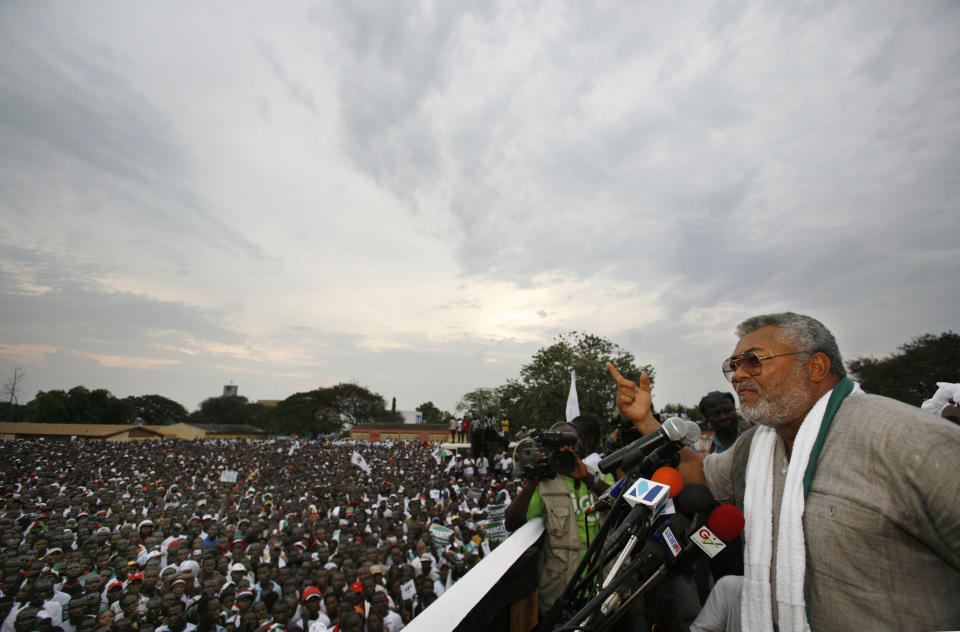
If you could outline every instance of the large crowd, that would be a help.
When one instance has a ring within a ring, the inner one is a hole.
[[[2,475],[3,509],[0,521],[2,575],[1,632],[237,632],[355,630],[395,632],[433,602],[496,545],[503,504],[515,493],[511,458],[498,449],[476,459],[448,454],[438,446],[408,442],[360,443],[293,440],[243,441],[148,441],[123,443],[39,440],[4,443]]]

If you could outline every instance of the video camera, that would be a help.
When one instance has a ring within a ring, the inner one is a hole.
[[[514,457],[517,469],[523,478],[530,479],[539,478],[544,480],[553,478],[557,475],[571,475],[576,465],[576,455],[570,451],[561,449],[568,446],[572,448],[576,445],[579,439],[577,434],[573,432],[549,431],[535,429],[529,435],[516,446]],[[539,453],[543,453],[547,456],[545,461],[538,461],[536,457]]]

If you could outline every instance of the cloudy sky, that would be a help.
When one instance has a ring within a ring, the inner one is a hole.
[[[184,1],[0,2],[0,378],[19,366],[27,372],[21,401],[53,388],[106,387],[118,396],[160,393],[193,409],[232,380],[250,400],[272,399],[342,381],[357,381],[409,410],[428,400],[451,411],[465,391],[503,383],[560,331],[585,330],[608,338],[656,367],[655,401],[695,403],[704,392],[727,387],[718,364],[733,349],[735,323],[755,313],[790,310],[814,314],[836,333],[844,356],[885,355],[915,335],[960,329],[960,71],[960,5],[947,1],[674,2]]]

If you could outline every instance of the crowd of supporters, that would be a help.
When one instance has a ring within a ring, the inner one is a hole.
[[[237,632],[355,630],[395,632],[426,608],[497,544],[488,520],[514,493],[511,460],[505,453],[456,457],[436,446],[409,442],[358,443],[293,440],[245,441],[148,441],[124,443],[38,440],[5,443],[3,449],[0,561],[2,632]]]

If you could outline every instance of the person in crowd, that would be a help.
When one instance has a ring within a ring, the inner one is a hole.
[[[960,474],[955,466],[960,447],[960,428],[919,409],[884,397],[866,394],[848,378],[834,336],[817,319],[789,312],[752,317],[737,326],[737,346],[720,367],[738,395],[742,416],[756,426],[743,433],[730,449],[706,456],[684,447],[679,468],[686,482],[705,482],[719,502],[734,502],[745,513],[745,572],[740,590],[730,590],[721,614],[739,606],[743,630],[770,630],[929,629],[953,629],[960,620],[960,503]],[[638,384],[624,378],[608,362],[608,368],[617,385],[619,410],[643,433],[655,432],[659,425],[651,414],[650,381],[643,376]]]
[[[599,420],[595,417],[591,415],[580,415],[572,420],[571,423],[575,428],[582,444],[585,455],[582,460],[589,470],[596,474],[599,473],[598,465],[602,456],[601,451],[602,431]]]
[[[731,447],[739,436],[741,430],[739,417],[736,410],[734,397],[730,392],[713,391],[701,398],[698,406],[704,417],[704,428],[713,432],[703,434],[692,446],[695,451],[702,454],[720,453]]]
[[[571,453],[574,466],[569,475],[559,474],[550,478],[536,474],[529,479],[513,501],[505,508],[505,528],[513,532],[528,520],[543,516],[546,523],[546,537],[541,550],[539,564],[538,599],[541,612],[546,613],[561,595],[567,583],[573,575],[590,539],[595,540],[600,523],[599,514],[588,514],[587,510],[613,481],[612,476],[605,481],[587,469],[582,460],[586,453],[582,441],[578,440],[574,448],[566,447]],[[558,422],[550,430],[575,434],[577,430],[573,425]],[[540,454],[537,459],[543,463],[547,456]]]
[[[480,559],[483,531],[459,525],[458,517],[480,515],[483,507],[512,485],[511,476],[491,467],[467,480],[450,476],[445,459],[435,458],[433,446],[418,443],[327,441],[319,443],[283,439],[259,442],[162,440],[158,442],[110,443],[95,441],[18,441],[5,444],[7,465],[0,473],[0,586],[10,605],[2,617],[8,632],[14,632],[18,613],[27,607],[50,614],[51,632],[80,632],[80,626],[103,626],[109,632],[135,630],[190,632],[195,625],[218,631],[226,623],[232,632],[253,632],[266,621],[317,632],[336,624],[340,600],[352,597],[345,590],[351,583],[373,581],[375,592],[388,596],[390,582],[414,559],[423,570],[422,556],[429,555],[428,573],[435,588],[437,561],[444,559],[447,588]],[[452,527],[452,536],[438,543],[428,536],[433,526]],[[350,462],[353,451],[362,451],[372,470],[369,474]],[[220,482],[222,469],[238,470],[237,484]],[[447,554],[459,554],[458,571],[450,573]],[[409,620],[413,604],[394,610]],[[338,594],[326,601],[321,597],[332,590]],[[36,627],[36,614],[28,624]]]

